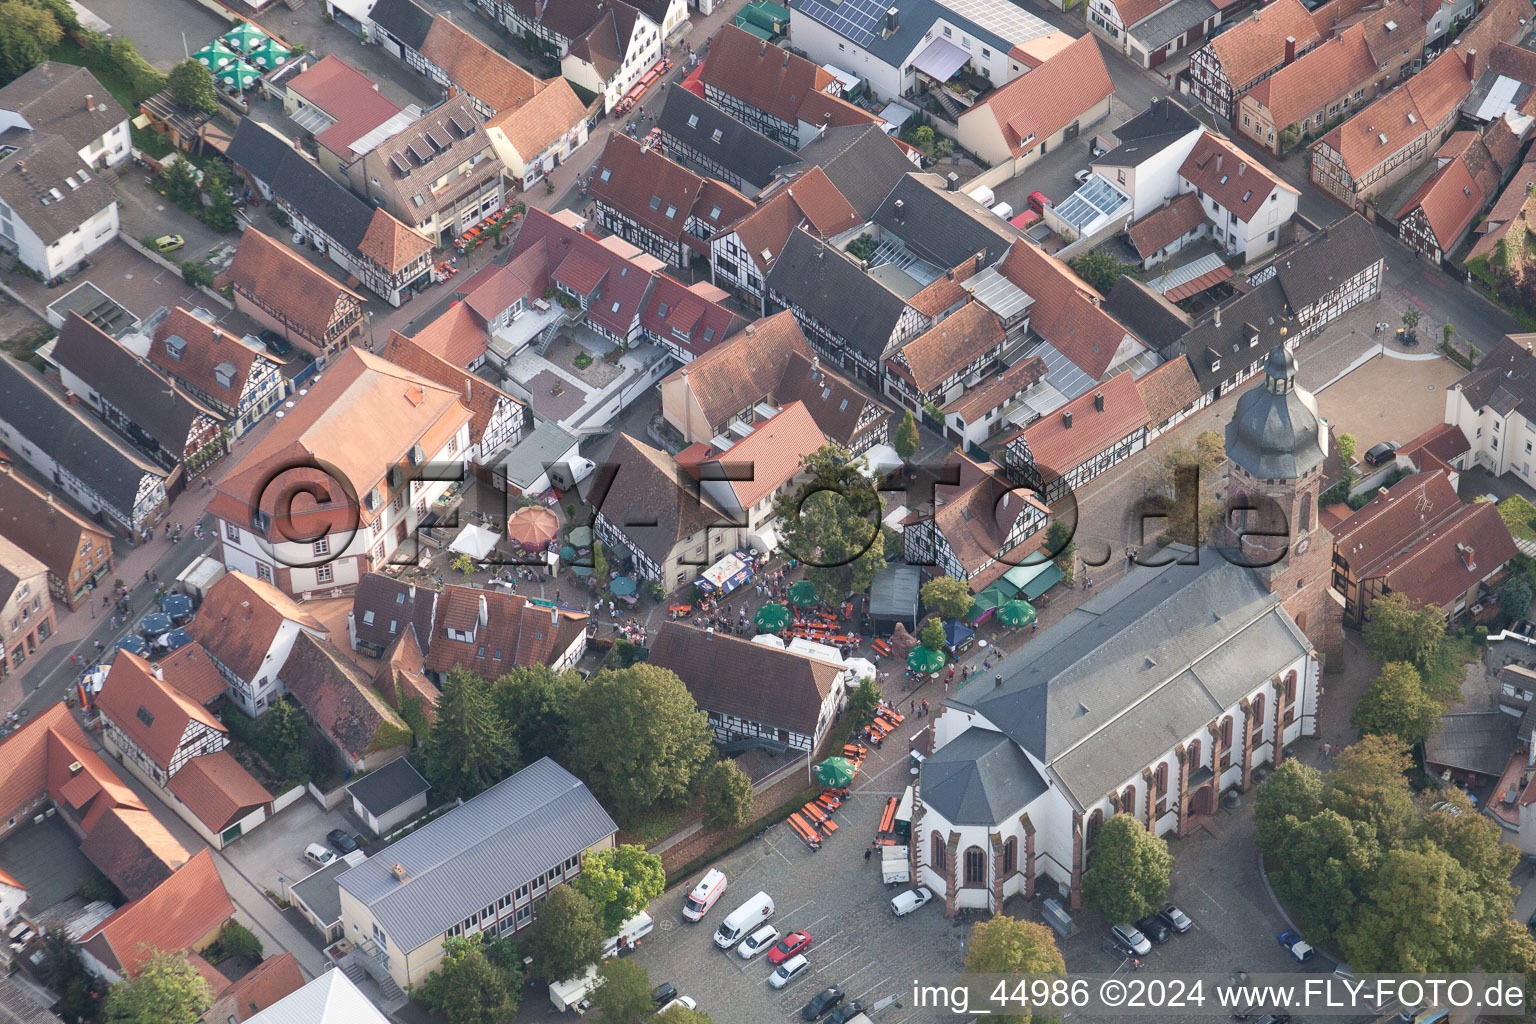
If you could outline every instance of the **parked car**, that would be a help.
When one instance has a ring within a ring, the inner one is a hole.
[[[775,988],[782,988],[795,978],[807,971],[809,965],[807,957],[803,954],[797,954],[782,962],[769,978],[769,984]]]
[[[1193,926],[1193,921],[1178,907],[1171,903],[1167,903],[1157,916],[1175,932],[1181,934],[1190,930]]]
[[[827,1019],[827,1024],[846,1024],[850,1020],[866,1010],[866,1006],[859,1001],[855,1000],[838,1007]]]
[[[1295,930],[1288,930],[1277,935],[1277,941],[1290,952],[1294,959],[1300,962],[1306,962],[1311,959],[1314,954],[1313,948],[1301,938]]]
[[[664,982],[656,987],[652,993],[652,1000],[658,1004],[663,1004],[668,1003],[678,995],[677,990],[674,984],[670,982]]]
[[[359,847],[354,838],[343,829],[338,828],[330,831],[327,835],[327,841],[339,854],[344,855],[357,851]]]
[[[1074,174],[1074,180],[1079,184],[1085,184],[1092,175],[1091,169],[1085,168],[1078,171]]]
[[[184,246],[185,242],[183,236],[176,234],[161,235],[153,240],[153,246],[155,251],[162,254],[172,252]]]
[[[844,997],[843,991],[838,986],[829,986],[813,997],[802,1009],[801,1014],[802,1019],[808,1021],[816,1021],[841,1003]]]
[[[681,995],[662,1006],[657,1010],[657,1014],[661,1014],[675,1006],[683,1006],[690,1010],[697,1010],[697,1002],[691,996],[685,995]]]
[[[1395,452],[1400,446],[1397,441],[1387,440],[1373,446],[1366,452],[1364,458],[1367,464],[1371,466],[1379,466],[1393,458]]]
[[[775,943],[779,937],[778,929],[772,925],[763,925],[741,942],[737,949],[738,955],[745,960],[751,960]]]
[[[293,347],[291,343],[276,332],[271,330],[263,330],[258,333],[257,337],[272,354],[279,357],[285,357],[293,352]]]
[[[1042,215],[1045,209],[1049,208],[1053,208],[1053,202],[1042,192],[1037,190],[1031,192],[1027,198],[1028,205]]]
[[[770,963],[777,965],[798,954],[805,952],[812,943],[812,937],[808,932],[802,930],[792,932],[784,936],[773,948],[768,951],[768,959]]]
[[[893,914],[899,917],[910,913],[923,906],[933,898],[933,893],[927,886],[921,886],[914,889],[906,891],[891,899],[890,903]]]
[[[323,868],[336,859],[336,854],[326,847],[318,843],[311,843],[306,846],[303,857],[317,867]]]
[[[1159,915],[1153,914],[1139,920],[1135,923],[1137,929],[1153,942],[1160,944],[1167,941],[1173,930],[1163,921]]]
[[[1146,937],[1135,925],[1128,923],[1114,925],[1111,930],[1111,936],[1114,942],[1123,949],[1138,955],[1145,955],[1151,951],[1151,943]]]

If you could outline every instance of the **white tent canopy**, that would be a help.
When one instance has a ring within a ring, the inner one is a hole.
[[[478,560],[484,560],[495,548],[500,536],[495,532],[473,524],[465,526],[450,545],[450,550],[468,555]]]

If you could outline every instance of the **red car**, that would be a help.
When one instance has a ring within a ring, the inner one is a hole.
[[[769,962],[776,965],[795,955],[805,952],[811,944],[812,938],[806,931],[795,931],[784,936],[767,954]]]

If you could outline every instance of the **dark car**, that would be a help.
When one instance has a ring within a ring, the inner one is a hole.
[[[670,982],[665,982],[655,988],[652,993],[652,998],[655,1003],[662,1004],[669,1002],[677,996],[677,990],[674,984]]]
[[[859,1001],[855,1000],[841,1006],[827,1018],[827,1024],[844,1024],[852,1018],[865,1011],[866,1007]]]
[[[263,330],[258,333],[258,338],[272,354],[281,357],[291,354],[293,350],[292,344],[280,335],[271,330]]]
[[[801,1012],[802,1019],[808,1021],[815,1021],[840,1004],[844,997],[843,991],[838,986],[832,986],[825,989],[810,1000],[803,1008]]]
[[[1366,463],[1371,466],[1379,466],[1392,459],[1396,450],[1400,447],[1398,442],[1389,440],[1379,443],[1368,450],[1364,457]]]
[[[338,828],[330,831],[326,837],[329,844],[340,853],[344,855],[357,851],[359,847],[354,838],[342,829]]]
[[[1168,902],[1156,916],[1175,932],[1181,934],[1190,930],[1193,926],[1193,922],[1184,911],[1174,904]]]
[[[1171,929],[1162,919],[1160,915],[1150,915],[1136,922],[1137,929],[1153,942],[1160,944],[1167,941],[1172,933]]]

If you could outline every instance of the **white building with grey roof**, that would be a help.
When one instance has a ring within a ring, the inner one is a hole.
[[[360,946],[370,971],[401,986],[420,985],[440,962],[446,938],[484,932],[488,938],[511,935],[532,923],[535,904],[554,888],[580,874],[584,855],[613,847],[618,826],[581,781],[546,756],[342,874],[338,880],[345,937]]]

